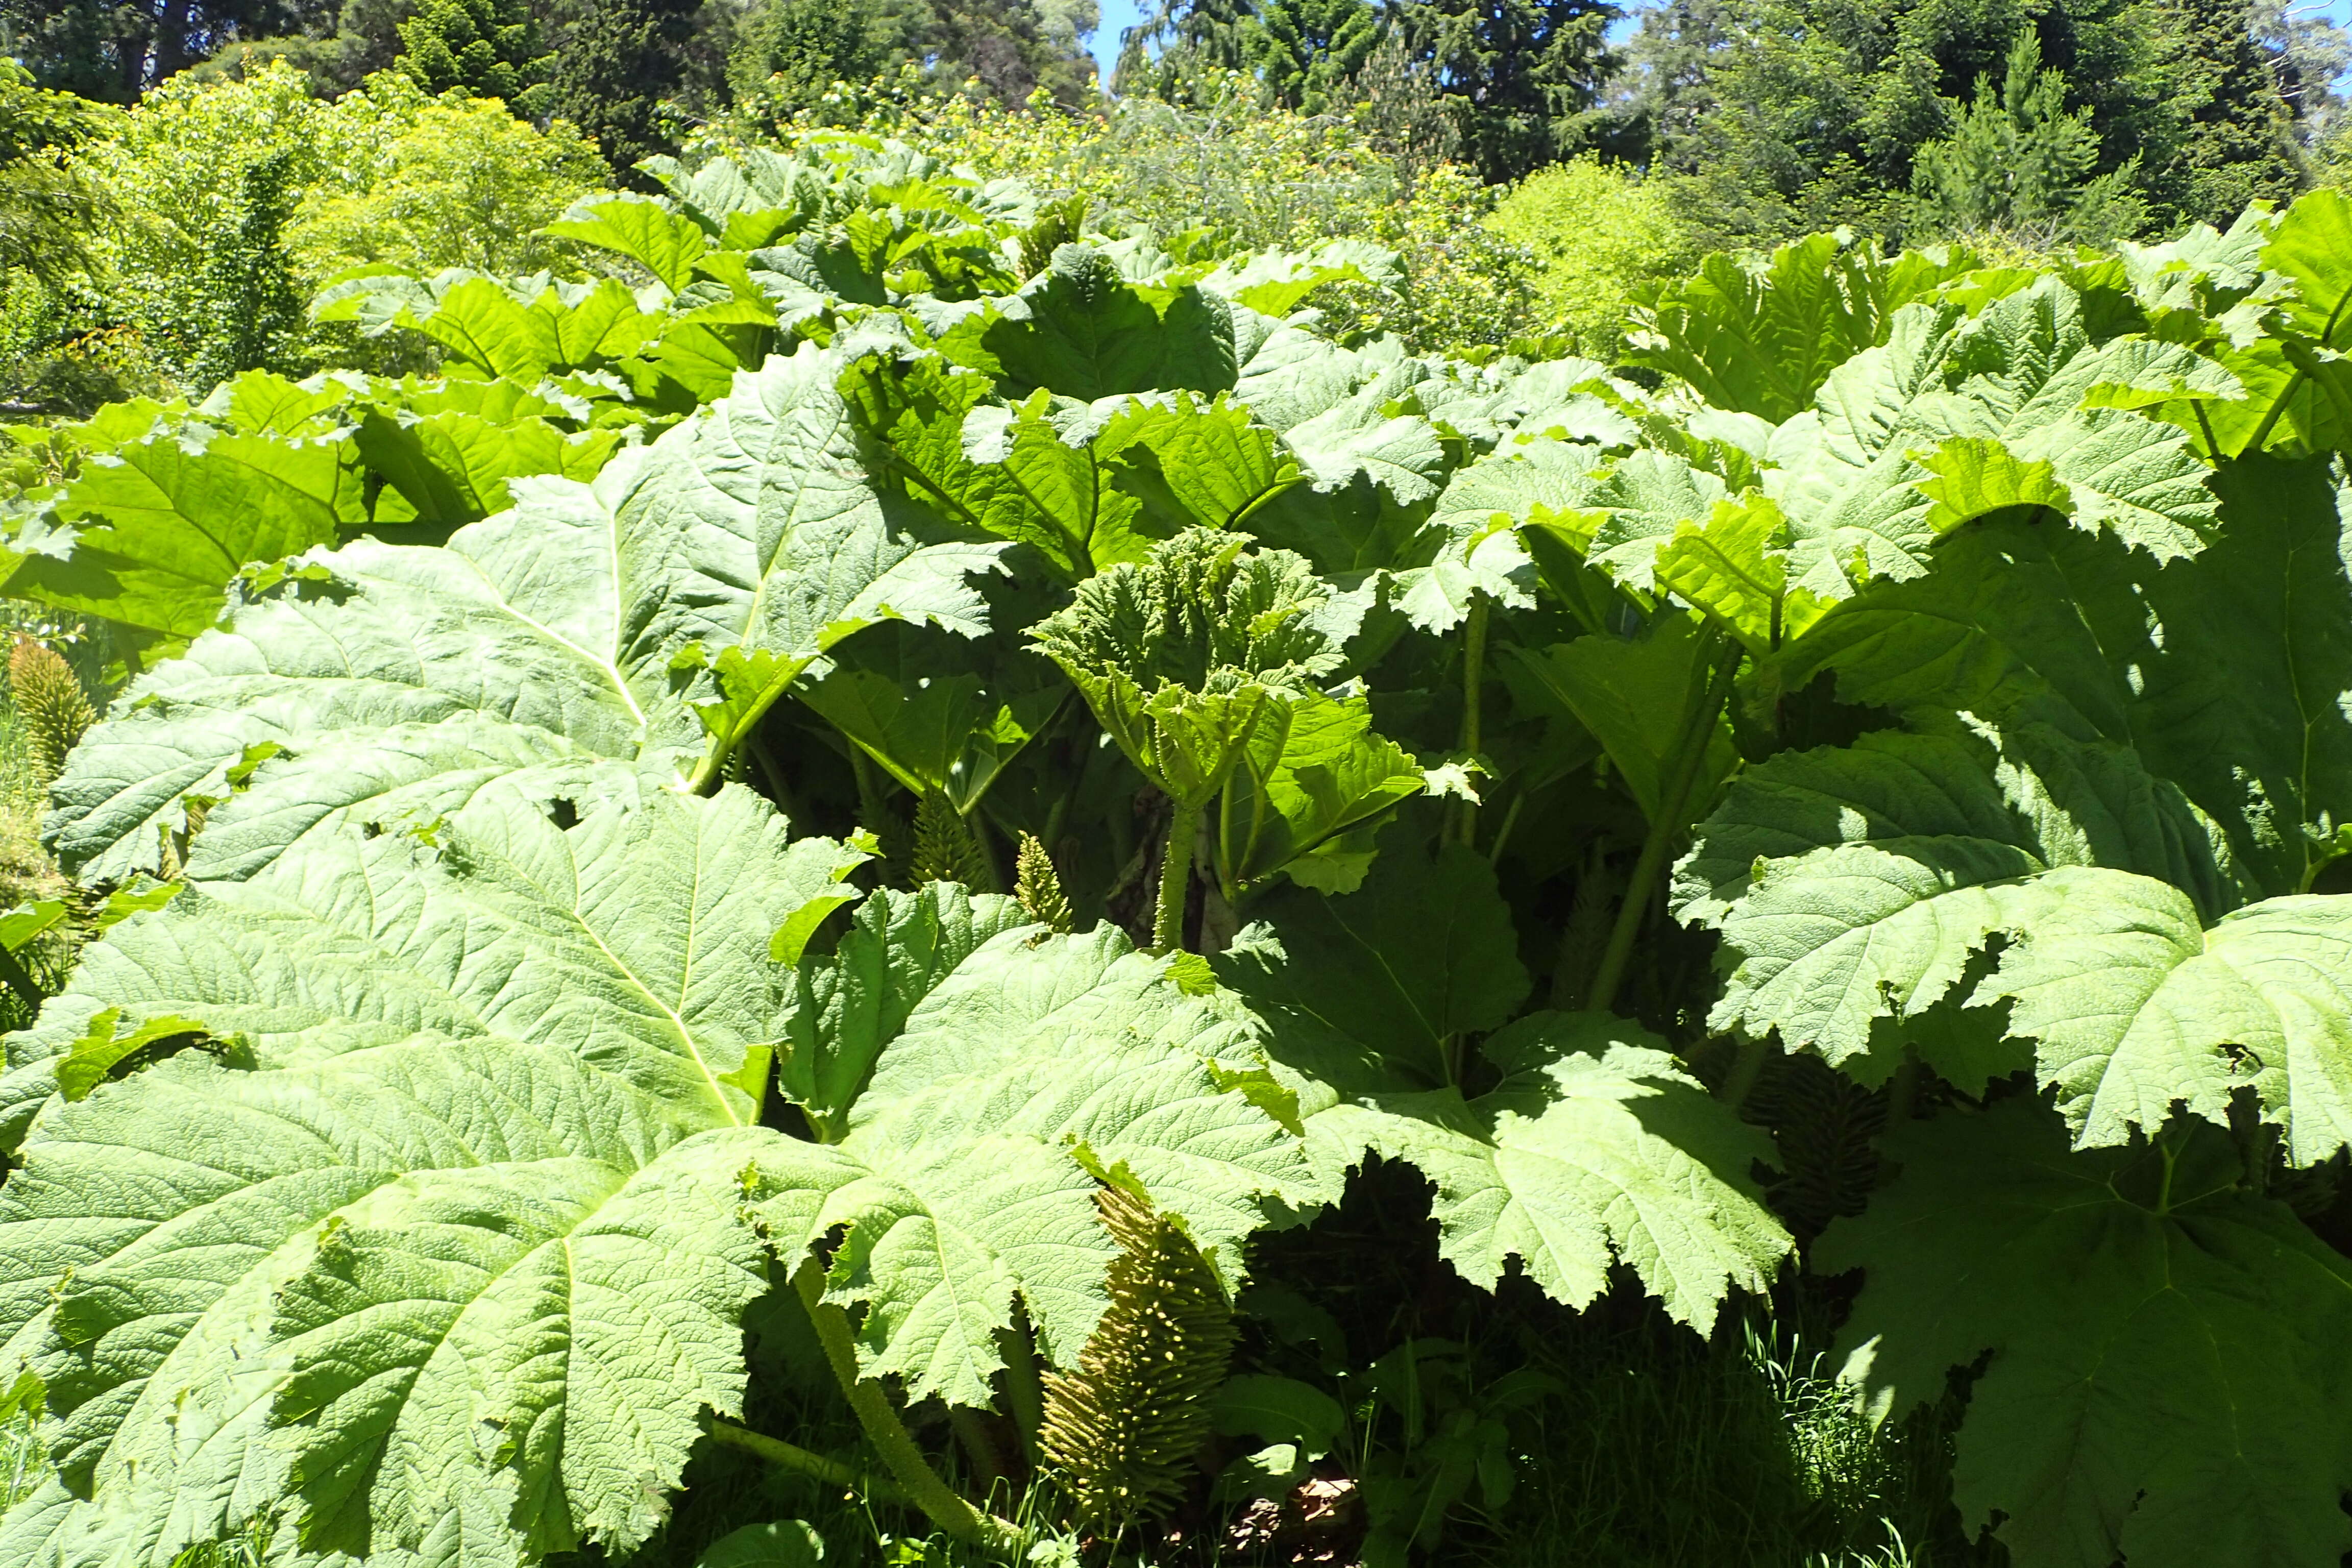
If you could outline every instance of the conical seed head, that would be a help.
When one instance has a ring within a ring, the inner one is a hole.
[[[57,778],[68,754],[94,720],[94,713],[77,677],[63,658],[41,641],[19,633],[11,650],[9,659],[11,694],[35,765],[44,784]]]

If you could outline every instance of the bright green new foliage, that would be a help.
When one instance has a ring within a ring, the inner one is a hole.
[[[1706,1335],[1738,1300],[1854,1270],[1845,1375],[1878,1415],[1951,1401],[1958,1533],[1990,1531],[2017,1568],[2334,1563],[2352,1544],[2347,1264],[2322,1234],[2352,1138],[2352,576],[2339,350],[2352,276],[2340,198],[2041,270],[1804,242],[1668,287],[1629,338],[1653,387],[1591,361],[1439,360],[1319,334],[1313,291],[1381,271],[1356,251],[1196,264],[888,143],[816,138],[798,152],[655,168],[669,195],[585,201],[556,230],[611,258],[597,282],[362,270],[316,308],[431,353],[436,376],[237,377],[196,405],[133,404],[11,443],[6,592],[101,622],[128,685],[63,762],[45,832],[103,915],[0,1074],[0,1386],[38,1393],[46,1479],[0,1521],[0,1565],[167,1567],[184,1549],[268,1529],[289,1563],[511,1563],[654,1542],[698,1454],[756,1452],[1006,1559],[1032,1545],[1010,1520],[1115,1530],[1149,1558],[1158,1516],[1354,1465],[1373,1553],[1440,1544],[1449,1499],[1507,1506],[1514,1414],[1548,1398],[1539,1379],[1496,1378],[1402,1462],[1340,1438],[1436,1341],[1367,1346],[1358,1263],[1415,1279],[1413,1311],[1579,1313],[1621,1292]],[[1367,1180],[1429,1208],[1386,1217],[1436,1258],[1370,1258],[1332,1212]],[[681,1544],[711,1563],[815,1560],[806,1531],[761,1515]],[[1314,1387],[1251,1360],[1299,1325],[1373,1368]],[[1202,1460],[1272,1404],[1318,1414],[1211,1484]],[[1856,1114],[1810,1118],[1781,1052]],[[997,1492],[944,1479],[941,1426]]]

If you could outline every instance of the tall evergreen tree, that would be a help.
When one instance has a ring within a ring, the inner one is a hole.
[[[1099,0],[1034,0],[1044,47],[1039,80],[1061,107],[1075,111],[1096,107],[1100,101],[1097,68],[1088,43],[1102,20]]]
[[[671,149],[659,123],[659,105],[677,91],[683,75],[683,50],[692,29],[697,0],[573,0],[560,16],[547,99],[549,112],[568,120],[593,140],[624,184],[651,185],[634,167],[639,160]]]
[[[2324,141],[2339,127],[2347,100],[2336,88],[2352,68],[2352,32],[2310,5],[2292,0],[2252,0],[2252,34],[2272,58],[2282,97],[2295,123],[2298,139],[2307,145]]]
[[[1702,126],[1717,103],[1713,79],[1732,43],[1732,29],[1738,20],[1738,0],[1664,0],[1641,11],[1641,25],[1623,50],[1626,68],[1612,84],[1613,115],[1620,135],[1631,141],[1636,158],[1654,157],[1673,168],[1685,163]]]
[[[767,0],[739,21],[727,74],[739,97],[756,89],[777,110],[814,104],[835,79],[860,83],[904,64],[920,67],[934,81],[951,87],[972,79],[1002,101],[1019,102],[1042,85],[1067,107],[1077,108],[1092,86],[1093,68],[1079,34],[1095,24],[1094,0],[1060,0],[1049,9],[1031,0]]]
[[[398,27],[404,48],[396,68],[432,94],[460,88],[477,97],[500,99],[522,117],[537,119],[546,112],[551,94],[547,83],[553,58],[542,47],[538,24],[526,0],[419,0],[412,16]]]
[[[2011,0],[1738,0],[1705,50],[1701,79],[1676,88],[1698,110],[1684,128],[1654,125],[1653,159],[1664,168],[1697,177],[1693,216],[1722,241],[1761,241],[1843,224],[1899,236],[1916,209],[1909,197],[1920,149],[1952,138],[1983,79],[1999,84],[2021,33],[2032,32],[2044,66],[2062,79],[2056,112],[2081,116],[2098,140],[2091,177],[2119,174],[2143,204],[2148,230],[2168,232],[2189,221],[2229,222],[2251,196],[2289,195],[2301,178],[2276,56],[2255,37],[2246,0],[2056,0],[2027,17]]]
[[[764,89],[781,110],[814,105],[835,80],[863,82],[883,74],[899,61],[919,58],[925,50],[929,7],[879,4],[872,0],[769,0],[740,19],[728,62],[728,79],[739,99]]]
[[[1198,70],[1238,70],[1248,66],[1256,10],[1250,0],[1160,0],[1138,24],[1123,30],[1111,88],[1116,94],[1154,96],[1176,101],[1187,96],[1184,83]]]
[[[975,79],[994,97],[1008,102],[1021,102],[1045,79],[1051,57],[1043,19],[1032,0],[933,0],[933,71],[948,80]]]
[[[1384,26],[1352,84],[1360,99],[1354,113],[1374,148],[1391,158],[1407,190],[1425,171],[1441,163],[1460,161],[1464,143],[1459,118],[1441,91],[1434,67],[1408,45],[1405,27]]]
[[[2185,216],[2223,221],[2255,199],[2288,201],[2305,181],[2294,139],[2293,116],[2280,85],[2281,58],[2255,39],[2253,16],[2246,0],[2163,0],[2159,9],[2170,26],[2161,72],[2170,89],[2168,102],[2186,115],[2176,154],[2168,165],[2151,172],[2161,200]]]
[[[1251,61],[1278,102],[1309,114],[1319,114],[1343,104],[1349,95],[1351,79],[1363,66],[1381,35],[1380,22],[1369,0],[1265,0],[1250,25],[1247,48]]]
[[[1459,126],[1465,155],[1489,183],[1507,182],[1580,149],[1597,128],[1594,112],[1618,61],[1607,45],[1606,29],[1622,12],[1608,0],[1409,0],[1391,8],[1391,26],[1402,28],[1414,52],[1428,62]]]
[[[0,0],[0,32],[42,87],[108,101],[130,104],[158,82],[237,41],[302,31],[326,21],[331,26],[334,0]]]
[[[2136,166],[2095,175],[2101,145],[2087,110],[2065,108],[2065,81],[2061,73],[2042,68],[2038,36],[2029,29],[2020,31],[1998,86],[1990,73],[1979,79],[1974,102],[1959,110],[1951,136],[1919,149],[1913,175],[1924,226],[1955,232],[1995,230],[2044,246],[2068,240],[2098,243],[2137,230],[2145,217],[2142,203],[2127,188]]]

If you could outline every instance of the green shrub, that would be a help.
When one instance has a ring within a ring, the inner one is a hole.
[[[1381,151],[1363,126],[1345,115],[1308,115],[1263,103],[1259,84],[1237,72],[1199,77],[1189,108],[1137,97],[1085,116],[1059,112],[1042,94],[1015,108],[972,91],[944,97],[923,90],[911,76],[835,90],[821,108],[769,131],[755,115],[740,114],[704,137],[688,153],[704,157],[772,133],[789,140],[825,123],[897,138],[985,177],[1019,179],[1045,199],[1085,198],[1091,226],[1115,233],[1147,227],[1162,246],[1187,258],[1211,259],[1254,250],[1307,250],[1333,238],[1364,238],[1399,252],[1402,276],[1393,286],[1337,285],[1309,301],[1325,311],[1327,331],[1349,340],[1393,331],[1415,351],[1506,343],[1539,327],[1531,258],[1509,236],[1477,222],[1494,199],[1468,168],[1444,163],[1417,175]]]
[[[257,366],[298,373],[353,353],[353,339],[309,328],[297,307],[336,272],[357,262],[388,262],[426,273],[454,265],[495,270],[579,269],[537,231],[605,177],[593,149],[561,121],[542,132],[516,121],[497,101],[428,96],[408,79],[385,72],[331,103],[314,98],[309,78],[278,61],[238,79],[172,79],[72,155],[71,165],[113,203],[91,241],[92,263],[54,335],[126,327],[139,344],[137,369],[199,393],[223,374]]]
[[[1695,259],[1697,247],[1691,227],[1676,214],[1673,182],[1642,178],[1588,154],[1542,169],[1523,181],[1497,204],[1486,226],[1532,255],[1537,267],[1531,284],[1538,307],[1547,319],[1548,329],[1571,336],[1581,353],[1607,359],[1615,353],[1629,305],[1643,285],[1679,274]]]

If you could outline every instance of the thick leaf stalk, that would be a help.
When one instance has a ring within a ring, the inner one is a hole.
[[[1211,1401],[1223,1380],[1238,1336],[1228,1301],[1213,1271],[1177,1225],[1155,1213],[1147,1201],[1122,1189],[1108,1188],[1097,1199],[1103,1223],[1122,1248],[1107,1279],[1111,1302],[1081,1352],[1077,1371],[1046,1377],[1043,1448],[1085,1523],[1109,1535],[1162,1512],[1179,1495],[1197,1452],[1209,1436]]]
[[[1465,758],[1475,758],[1483,743],[1481,698],[1491,600],[1482,592],[1473,592],[1466,619],[1464,656],[1464,712],[1461,733],[1461,747]],[[1466,799],[1458,803],[1459,840],[1467,846],[1475,843],[1477,811],[1476,802]]]
[[[1017,1526],[973,1507],[933,1471],[879,1384],[859,1377],[850,1324],[842,1308],[824,1301],[823,1269],[812,1260],[794,1276],[794,1287],[808,1311],[828,1361],[867,1438],[905,1490],[908,1499],[933,1525],[952,1537],[1009,1558],[1016,1556],[1024,1541]]]
[[[714,1441],[740,1449],[778,1467],[803,1474],[871,1500],[903,1503],[908,1500],[905,1492],[885,1480],[868,1476],[824,1456],[719,1417],[706,1415],[703,1426]]]
[[[1204,810],[1200,805],[1180,805],[1176,809],[1162,858],[1153,927],[1153,951],[1161,953],[1173,952],[1181,947],[1194,843]]]
[[[1622,983],[1648,905],[1667,868],[1675,840],[1683,826],[1691,795],[1730,689],[1740,657],[1737,644],[1724,658],[1684,727],[1672,774],[1650,826],[1593,981],[1589,1005],[1597,1010],[1610,1010]]]

